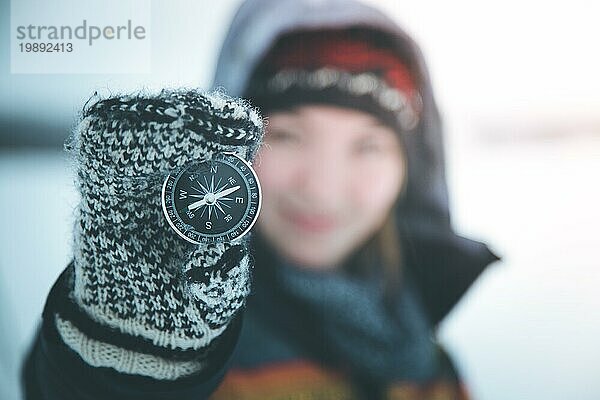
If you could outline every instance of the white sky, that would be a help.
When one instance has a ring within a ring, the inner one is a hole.
[[[468,115],[473,118],[504,117],[509,114],[513,118],[579,116],[584,119],[593,119],[600,109],[600,54],[597,50],[600,33],[600,2],[593,0],[533,1],[514,0],[496,1],[458,0],[448,2],[428,0],[367,0],[383,8],[415,37],[423,49],[430,68],[436,91],[443,112],[453,115]],[[207,1],[173,0],[166,2],[152,0],[152,70],[151,74],[109,75],[9,75],[4,64],[0,81],[4,89],[0,97],[0,110],[17,113],[33,105],[69,116],[89,94],[91,89],[114,88],[160,87],[166,85],[208,85],[216,56],[226,26],[240,0]]]

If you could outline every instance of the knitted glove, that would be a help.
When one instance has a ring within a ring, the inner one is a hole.
[[[87,362],[95,366],[111,367],[123,372],[145,375],[160,379],[175,379],[202,369],[202,358],[213,341],[223,333],[249,293],[251,275],[246,236],[231,243],[192,244],[179,237],[166,220],[161,207],[162,184],[168,174],[193,162],[210,159],[217,152],[236,150],[249,161],[254,157],[263,134],[262,120],[257,112],[238,99],[230,98],[218,92],[204,93],[193,90],[164,90],[158,95],[126,95],[101,100],[86,108],[69,147],[75,157],[78,189],[81,195],[75,223],[73,272],[70,278],[69,298],[73,304],[55,315],[56,327],[63,340]]]

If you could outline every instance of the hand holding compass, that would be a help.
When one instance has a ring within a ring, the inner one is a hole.
[[[250,164],[262,139],[263,127],[259,113],[242,101],[217,92],[210,93],[185,90],[164,90],[155,95],[139,94],[116,96],[96,101],[85,108],[70,146],[77,164],[77,182],[82,200],[76,214],[73,266],[67,283],[70,299],[77,305],[79,326],[89,326],[80,342],[95,340],[108,346],[107,354],[121,349],[121,343],[127,343],[147,354],[176,359],[184,352],[190,360],[204,354],[215,338],[221,335],[244,303],[250,289],[250,259],[246,236],[257,219],[261,201],[260,184]],[[73,318],[71,313],[53,310],[61,321]],[[96,336],[108,327],[115,332],[109,338]],[[65,322],[57,326],[61,337],[71,337],[74,333],[61,330]],[[87,353],[74,349],[86,361]],[[113,359],[106,359],[103,365],[112,366]]]

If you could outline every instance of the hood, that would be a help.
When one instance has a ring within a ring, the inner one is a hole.
[[[395,22],[376,9],[353,0],[246,0],[240,7],[234,17],[219,54],[212,89],[223,88],[230,96],[242,96],[252,72],[281,34],[299,30],[344,28],[360,26],[384,33],[393,39],[397,51],[409,65],[419,83],[422,100],[422,115],[418,126],[408,135],[404,136],[408,162],[408,180],[404,200],[396,206],[397,223],[403,238],[403,246],[408,266],[415,278],[432,323],[436,324],[450,311],[488,264],[499,259],[485,244],[456,234],[451,226],[445,170],[442,128],[438,108],[435,102],[426,64],[418,46]]]

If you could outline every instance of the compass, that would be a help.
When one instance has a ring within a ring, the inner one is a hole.
[[[164,214],[169,224],[181,238],[195,244],[217,242],[228,242],[240,238],[250,231],[258,216],[261,204],[261,191],[258,179],[250,164],[234,153],[220,153],[209,160],[192,164],[175,174],[170,174],[165,180],[162,191],[162,206]]]

